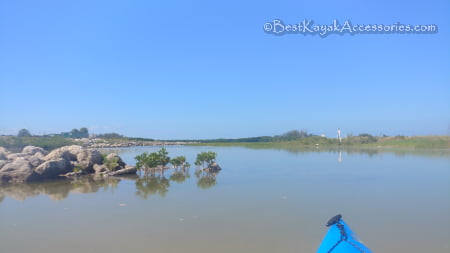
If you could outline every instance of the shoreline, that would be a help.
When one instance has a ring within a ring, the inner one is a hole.
[[[315,136],[304,137],[294,140],[272,141],[257,141],[253,142],[239,141],[239,139],[231,139],[226,141],[206,140],[179,140],[145,141],[129,139],[114,139],[88,138],[76,139],[56,137],[28,137],[0,136],[0,146],[12,151],[19,151],[28,146],[34,146],[41,147],[49,151],[65,146],[72,145],[79,145],[85,148],[118,148],[150,146],[239,146],[253,148],[269,148],[296,149],[313,147],[342,148],[354,147],[357,148],[402,148],[425,149],[450,149],[450,136],[395,136],[390,137],[358,136],[351,136],[343,139],[340,144],[338,139]]]
[[[323,138],[321,137],[308,137],[290,141],[266,142],[203,142],[191,144],[186,144],[192,146],[238,146],[252,148],[280,148],[284,149],[295,148],[299,149],[304,148],[314,148],[318,147],[331,148],[394,148],[417,149],[442,150],[450,150],[450,136],[417,136],[405,137],[377,137],[376,141],[368,143],[355,143],[361,139],[355,139],[359,137],[344,138],[340,145],[336,139]]]

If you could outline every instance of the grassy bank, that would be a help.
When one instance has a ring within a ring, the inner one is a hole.
[[[364,148],[377,147],[414,148],[425,149],[450,149],[450,136],[421,136],[405,137],[405,136],[389,137],[356,136],[343,139],[341,144],[337,139],[326,138],[315,136],[311,136],[292,141],[264,142],[239,142],[217,143],[204,143],[192,144],[195,145],[220,146],[236,146],[252,148],[264,148],[287,149],[294,149],[312,147],[318,146],[323,147],[360,147]]]
[[[377,142],[368,144],[368,146],[394,147],[405,148],[411,148],[434,149],[450,149],[450,136],[418,136],[406,137],[401,136],[397,137],[390,137],[378,138]]]
[[[67,138],[62,137],[58,136],[48,137],[26,137],[4,136],[0,136],[0,146],[5,148],[11,151],[16,152],[20,151],[26,146],[34,146],[41,147],[49,151],[63,146],[75,144],[74,142]]]
[[[362,134],[364,135],[352,136],[343,139],[341,143],[336,139],[328,138],[317,136],[311,136],[295,139],[297,140],[275,141],[230,142],[202,142],[189,145],[208,146],[236,146],[261,149],[268,148],[280,149],[297,150],[304,148],[315,147],[327,147],[334,148],[349,147],[368,148],[381,147],[404,148],[431,149],[450,149],[450,136],[415,136],[409,137],[405,136],[385,137],[377,137]],[[47,150],[51,150],[57,148],[68,145],[77,144],[71,139],[59,136],[47,137],[28,137],[0,136],[0,146],[4,147],[12,151],[20,151],[23,147],[31,145],[41,147]],[[147,139],[135,138],[111,138],[105,140],[111,143],[121,143],[135,141],[146,143]]]

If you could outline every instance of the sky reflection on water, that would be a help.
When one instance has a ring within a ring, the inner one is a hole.
[[[333,214],[342,213],[345,219],[374,252],[448,252],[450,233],[450,168],[450,160],[444,151],[417,153],[394,150],[383,151],[329,150],[318,152],[314,150],[287,151],[263,149],[259,150],[234,147],[168,147],[169,156],[185,155],[191,164],[197,153],[210,150],[218,153],[218,161],[223,169],[219,174],[197,173],[194,167],[187,171],[171,169],[155,176],[99,179],[88,177],[72,181],[60,181],[38,184],[0,186],[0,244],[5,252],[124,252],[181,252],[315,252],[326,230],[324,224]],[[141,147],[118,150],[126,163],[134,164],[133,157],[145,151],[150,152],[156,151],[160,147]],[[39,243],[50,240],[52,245]]]

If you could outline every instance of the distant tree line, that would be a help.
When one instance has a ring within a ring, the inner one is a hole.
[[[26,129],[23,129],[19,130],[19,131],[17,135],[19,137],[30,137],[32,136],[30,132]]]
[[[59,134],[36,135],[32,135],[27,129],[20,129],[18,132],[17,137],[51,137],[58,136],[66,138],[88,138],[89,136],[89,132],[87,128],[83,127],[79,129],[74,128],[69,132],[63,132]]]
[[[379,138],[371,135],[367,133],[363,133],[356,136],[354,136],[350,134],[342,141],[342,144],[346,145],[359,144],[367,144],[377,142]],[[382,137],[384,138],[388,137],[386,136]]]
[[[211,139],[203,140],[186,140],[188,139],[180,140],[171,140],[174,142],[190,142],[213,143],[228,143],[251,142],[264,142],[285,141],[289,141],[296,140],[307,137],[314,136],[314,135],[308,133],[307,131],[303,130],[291,130],[281,135],[269,136],[248,137],[244,138],[234,138],[236,139],[228,138]]]
[[[59,135],[66,138],[89,138],[89,133],[87,128],[83,127],[84,128],[77,129],[73,129],[69,132],[63,132]]]
[[[117,139],[126,138],[122,135],[117,133],[104,133],[102,134],[95,134],[96,139],[97,138],[113,139]]]
[[[20,129],[18,132],[17,137],[58,137],[78,139],[83,138],[89,138],[90,136],[88,129],[85,127],[83,127],[79,129],[74,128],[69,132],[62,132],[58,134],[32,135],[29,130],[25,129]],[[154,139],[148,138],[133,137],[129,137],[113,132],[112,133],[94,134],[93,137],[105,139],[124,139],[128,141],[154,141]]]
[[[290,141],[308,137],[313,136],[313,135],[304,130],[298,131],[300,130],[291,130],[281,135],[277,135],[273,137],[273,141]]]
[[[112,133],[108,133],[98,134],[92,135],[96,138],[107,139],[123,139],[129,141],[154,141],[154,139],[149,138],[131,137],[124,136],[124,135],[113,132]]]
[[[236,142],[268,142],[273,141],[273,137],[269,136],[260,136],[258,137],[249,137],[245,138],[229,139],[222,138],[218,139],[198,140],[177,140],[180,141],[192,141],[206,143],[217,143]]]
[[[350,134],[340,143],[336,139],[332,138],[326,138],[316,135],[309,133],[305,130],[291,130],[280,135],[270,136],[264,136],[244,138],[228,139],[218,139],[196,140],[176,140],[178,141],[208,143],[241,143],[274,142],[297,141],[303,144],[308,145],[322,144],[320,145],[337,145],[342,144],[346,145],[361,144],[367,144],[371,143],[376,142],[381,138],[386,138],[387,136],[378,137],[365,133],[359,134],[358,136],[354,136]]]

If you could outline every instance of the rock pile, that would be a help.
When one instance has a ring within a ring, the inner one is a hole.
[[[88,149],[75,145],[58,148],[50,152],[50,153],[40,147],[28,146],[23,149],[21,153],[12,153],[0,146],[0,183],[4,182],[13,183],[22,183],[40,181],[60,178],[60,176],[72,176],[82,174],[94,173],[108,176],[111,175],[136,174],[136,169],[132,166],[126,165],[117,154],[110,154],[104,159],[102,155],[98,150],[92,149]],[[110,162],[106,165],[104,161]]]

